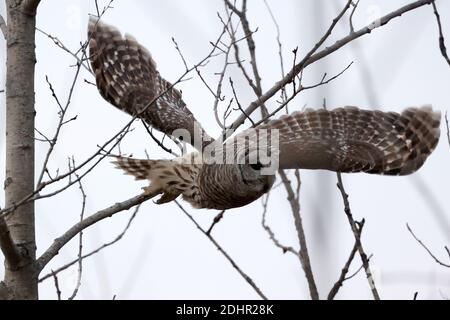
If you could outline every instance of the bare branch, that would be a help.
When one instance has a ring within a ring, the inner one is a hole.
[[[95,0],[96,13],[96,17],[99,18],[101,18],[106,12],[108,10],[113,8],[112,5],[112,4],[114,1],[115,0],[110,0],[108,4],[102,9],[102,12],[100,12],[98,4],[98,0]]]
[[[61,300],[61,291],[59,286],[59,282],[57,274],[52,270],[51,274],[54,280],[55,290],[56,288],[57,299],[60,300]]]
[[[296,196],[284,171],[279,170],[279,173],[282,179],[286,189],[294,218],[299,239],[300,251],[297,255],[298,256],[308,282],[311,298],[315,300],[319,299],[319,296],[313,275],[307,248],[305,236],[303,228],[298,199]],[[250,30],[249,23],[246,16],[246,0],[243,0],[242,9],[241,11],[237,10],[228,0],[224,0],[229,8],[238,15],[243,26],[245,36],[247,40],[248,49],[250,53],[253,72],[253,80],[246,73],[245,68],[240,67],[250,86],[254,91],[255,95],[260,98],[262,94],[261,79],[256,60],[256,46],[253,38],[253,34]],[[268,116],[268,111],[264,104],[261,104],[260,113],[264,119]],[[281,246],[269,228],[266,229],[274,242]],[[238,47],[236,44],[235,47],[236,60],[240,62]],[[239,108],[244,116],[249,119],[250,118],[238,103]],[[237,99],[232,82],[230,78],[230,82],[236,99]],[[253,126],[255,126],[255,122],[251,121]],[[297,181],[300,185],[300,180]],[[297,191],[300,187],[299,184]]]
[[[227,22],[223,21],[220,15],[218,14],[219,19],[227,30],[232,42],[228,45],[226,47],[224,62],[223,68],[219,74],[218,72],[219,78],[215,93],[213,93],[215,97],[213,108],[214,113],[216,121],[219,126],[222,130],[225,130],[225,122],[227,117],[228,116],[224,115],[223,123],[219,117],[218,110],[219,102],[225,100],[225,96],[222,97],[222,90],[223,82],[229,66],[231,64],[229,60],[230,53],[233,46],[234,38],[236,31],[231,27],[231,31],[229,27],[231,19],[231,14],[228,14],[228,18]],[[227,113],[228,107],[225,113]]]
[[[449,268],[450,268],[450,264],[443,263],[442,261],[438,259],[424,243],[416,236],[410,227],[409,224],[406,224],[407,228],[410,233],[414,238],[427,252],[434,260],[434,261],[442,266]],[[450,252],[447,246],[445,249],[450,259]]]
[[[206,232],[209,236],[210,235],[213,229],[223,218],[226,211],[227,210],[223,210],[217,215],[216,216],[213,220],[213,221],[211,225]]]
[[[261,222],[264,229],[268,234],[270,239],[274,244],[276,247],[280,248],[283,252],[284,253],[289,252],[300,258],[300,256],[298,252],[292,247],[281,244],[279,240],[276,238],[275,234],[266,222],[267,210],[268,202],[270,194],[271,193],[268,193],[264,202],[264,198],[263,200],[263,209],[262,220]]]
[[[283,170],[279,170],[278,172],[280,176],[285,187],[286,191],[288,195],[287,199],[291,207],[292,213],[293,215],[299,243],[300,247],[299,255],[301,264],[308,282],[309,289],[311,298],[314,300],[319,300],[319,295],[312,270],[311,264],[308,251],[305,233],[304,231],[303,224],[300,212],[300,205],[291,185],[291,183]]]
[[[163,141],[161,141],[157,138],[155,136],[153,133],[152,129],[145,121],[141,119],[141,121],[148,134],[152,139],[155,143],[156,142],[159,147],[168,153],[176,157],[180,156],[179,155],[169,148],[164,145]]]
[[[222,123],[219,117],[218,113],[218,109],[219,101],[223,101],[226,97],[221,97],[222,91],[222,87],[226,72],[229,65],[229,60],[228,62],[230,50],[229,48],[226,53],[225,58],[224,66],[221,72],[220,73],[219,79],[216,90],[215,96],[215,100],[213,108],[214,113],[216,121],[221,129],[225,129],[225,123]]]
[[[280,64],[281,77],[283,78],[285,75],[284,61],[283,54],[283,49],[281,41],[281,33],[279,25],[267,1],[268,0],[264,0],[264,3],[266,7],[275,26],[277,34],[276,39],[278,47],[278,52]],[[285,89],[284,86],[281,90],[281,98],[283,102],[287,100],[287,94]],[[288,107],[287,103],[285,107],[286,108],[286,112],[289,113]]]
[[[237,41],[233,35],[232,41],[233,39],[233,43],[235,55],[235,59],[238,66],[248,83],[251,88],[252,88],[256,93],[257,89],[252,78],[249,75],[245,67],[242,63],[243,62],[240,57],[240,50],[238,44],[237,46]]]
[[[338,73],[330,78],[326,79],[327,75],[326,72],[322,77],[321,81],[315,84],[306,86],[300,85],[296,88],[292,94],[285,100],[273,111],[254,124],[254,126],[257,126],[271,118],[287,106],[289,102],[293,100],[301,91],[313,89],[330,83],[335,80],[348,70],[354,63],[353,60],[350,64],[346,66],[343,70]]]
[[[36,27],[36,30],[46,36],[53,41],[55,45],[63,50],[68,53],[77,60],[77,64],[81,65],[91,74],[95,76],[87,60],[88,60],[86,52],[87,45],[89,45],[90,37],[81,45],[77,51],[73,52],[68,47],[64,45],[60,39]],[[98,3],[99,2],[95,1],[96,11],[97,15],[95,16],[98,18],[96,24],[98,23],[103,16],[108,10],[114,8],[110,5],[114,2],[114,0],[110,0],[107,6],[104,7],[101,13],[99,11]],[[77,55],[81,52],[82,55],[81,58]]]
[[[66,46],[63,43],[60,39],[46,32],[41,29],[36,27],[36,31],[37,31],[47,37],[51,40],[52,40],[55,45],[61,49],[68,53],[77,60],[77,64],[78,64],[82,65],[84,69],[86,69],[90,74],[94,75],[88,63],[86,63],[86,60],[79,57]]]
[[[237,9],[234,4],[232,4],[229,0],[225,0],[226,5],[238,16],[240,17],[242,14],[242,12]]]
[[[354,61],[351,61],[344,69],[332,77],[328,79],[327,78],[327,73],[324,74],[320,82],[316,84],[307,86],[300,86],[301,90],[307,90],[311,89],[316,88],[325,84],[327,84],[333,81],[343,74],[344,73],[353,65]]]
[[[244,109],[242,107],[240,103],[234,87],[234,84],[231,77],[229,78],[230,86],[231,86],[234,97],[234,99],[236,102],[237,107],[247,118],[251,123],[253,127],[254,125],[255,127],[255,122],[246,114]]]
[[[256,45],[253,38],[254,33],[251,29],[246,14],[247,0],[243,0],[242,5],[242,11],[237,10],[233,4],[232,5],[230,1],[226,0],[225,3],[232,11],[236,13],[240,20],[244,33],[247,44],[248,50],[250,54],[250,63],[252,67],[253,75],[253,79],[255,84],[256,85],[252,85],[253,81],[247,81],[252,88],[257,98],[259,98],[262,94],[261,77],[258,69],[256,57]],[[268,113],[267,108],[263,102],[260,106],[264,116]],[[245,77],[249,80],[249,78],[246,74],[245,68],[239,63],[238,63]],[[236,51],[236,60],[240,62],[238,50]],[[234,45],[235,51],[237,47],[238,48],[237,44]],[[243,112],[245,116],[245,112],[243,111]],[[246,118],[250,119],[249,117]]]
[[[82,258],[83,238],[83,231],[81,230],[79,234],[79,240],[78,263],[78,270],[77,283],[73,291],[72,295],[67,299],[72,300],[76,297],[76,296],[78,292],[81,285],[82,272],[83,268]],[[85,211],[86,205],[86,194],[83,187],[82,183],[77,173],[74,173],[78,179],[78,183],[82,198],[82,203],[80,217],[80,222],[82,222],[84,218]],[[75,166],[75,162],[73,158],[72,157],[72,162],[74,168]]]
[[[96,158],[108,146],[116,139],[124,136],[137,115],[111,140],[92,157],[77,167],[73,166],[66,174],[52,178],[48,170],[47,166],[51,151],[45,161],[35,192],[23,200],[4,210],[0,210],[0,240],[2,240],[1,222],[4,222],[4,216],[22,204],[39,199],[52,196],[66,189],[73,184],[78,182],[84,198],[80,222],[76,224],[54,242],[37,261],[38,270],[41,271],[58,253],[67,243],[77,235],[80,235],[78,257],[72,265],[78,262],[79,266],[79,276],[77,286],[72,295],[74,299],[81,283],[82,263],[83,258],[92,254],[82,255],[82,240],[83,230],[95,223],[105,218],[138,205],[155,195],[141,195],[99,211],[84,220],[85,195],[81,185],[81,179],[88,173],[114,149],[109,151],[89,169],[80,176],[76,173]],[[238,107],[242,114],[230,127],[234,129],[244,122],[259,106],[263,113],[263,121],[267,120],[270,116],[264,106],[265,102],[279,91],[284,89],[287,84],[293,81],[295,87],[295,77],[309,65],[319,60],[365,34],[370,33],[373,28],[367,27],[354,32],[352,21],[351,24],[351,34],[338,41],[332,46],[317,52],[331,34],[336,24],[353,4],[353,10],[350,17],[351,21],[357,5],[349,1],[344,9],[334,20],[327,32],[300,63],[294,65],[293,69],[285,76],[282,58],[282,50],[279,38],[279,29],[277,24],[279,49],[283,79],[263,95],[261,85],[261,80],[256,61],[256,48],[246,14],[247,1],[243,0],[242,9],[238,10],[229,0],[225,0],[227,5],[241,20],[250,54],[254,80],[251,79],[242,67],[243,73],[258,98],[244,110],[238,100],[231,79],[230,81]],[[296,195],[285,173],[280,171],[285,186],[289,196],[300,244],[300,252],[296,252],[293,248],[283,246],[278,242],[268,226],[266,230],[273,242],[281,248],[293,253],[299,257],[310,287],[310,294],[313,299],[319,297],[311,269],[300,212],[299,197],[300,179],[297,171],[298,186]],[[370,258],[365,257],[360,239],[362,226],[353,220],[347,200],[348,196],[345,192],[340,175],[338,173],[338,186],[343,196],[346,212],[355,236],[355,246],[345,272],[341,273],[342,280],[336,292],[345,280],[345,276],[357,250],[359,251],[368,279],[373,282],[368,263]],[[223,216],[224,211],[216,217],[210,228],[206,231],[200,227],[192,216],[177,202],[177,204],[196,226],[216,247],[227,259],[239,273],[263,299],[267,299],[251,278],[241,270],[229,256],[210,235],[211,230]],[[193,70],[197,71],[202,80],[208,88],[214,94],[202,77],[198,68],[206,64],[213,55],[216,49],[226,53],[219,46],[226,46],[220,39],[227,30],[226,26],[208,57],[190,69],[174,39],[175,46],[182,58],[186,71],[181,78],[168,89],[169,90]],[[435,9],[441,36],[443,40],[439,16],[433,0],[422,0],[407,5],[383,17],[380,25],[384,25],[394,18],[406,12],[432,2]],[[42,196],[38,193],[48,185],[69,177],[69,185],[55,192]],[[73,53],[68,50],[78,61],[78,73],[81,65],[85,67],[86,47],[81,45],[79,52]],[[44,136],[46,142],[50,142],[50,149],[54,148],[60,127],[74,119],[65,121],[62,116],[55,139],[49,139]],[[24,0],[30,8],[36,10],[40,0]],[[299,86],[303,89],[309,89],[328,82],[334,78],[326,80],[326,74],[319,84],[308,87]],[[54,277],[59,299],[61,294],[58,287],[57,272],[53,272],[49,275]],[[222,81],[220,79],[216,97],[217,104],[221,99],[220,94]],[[65,112],[49,83],[52,92],[63,114]],[[227,54],[222,79],[229,63]],[[372,291],[376,300],[378,294],[373,283]],[[101,16],[97,1],[95,1],[97,15]],[[42,182],[45,174],[49,175],[50,181]],[[290,100],[285,96],[283,108]],[[76,174],[76,179],[72,182],[70,174]],[[142,111],[143,112],[155,101],[151,101]],[[242,66],[241,59],[236,59],[238,65]],[[83,58],[77,57],[81,49]],[[265,211],[263,217],[263,228],[265,225]],[[121,139],[112,146],[113,149],[119,143]],[[237,48],[236,41],[231,42]],[[70,92],[68,102],[69,103],[72,92]],[[160,147],[165,147],[161,141]],[[127,231],[129,224],[122,234]],[[54,37],[53,41],[60,41]],[[294,94],[299,93],[294,89]],[[65,49],[64,44],[60,48]],[[172,153],[170,149],[165,150]],[[351,66],[349,65],[343,72]],[[448,136],[450,144],[450,134]],[[228,53],[231,47],[230,43]]]
[[[364,265],[362,263],[361,265],[354,273],[349,276],[348,276],[343,280],[347,280],[346,281],[356,276],[360,271],[364,269]],[[373,256],[373,255],[374,254],[370,254],[367,259],[369,263]]]
[[[184,56],[181,51],[174,37],[172,37],[172,42],[173,42],[178,53],[181,58],[183,63],[185,67],[185,70],[189,70],[189,68]]]
[[[95,4],[97,16],[100,16],[100,13],[98,4],[98,0],[95,0]]]
[[[327,299],[329,300],[333,300],[345,281],[353,277],[354,275],[351,276],[347,278],[347,274],[349,270],[351,264],[358,250],[358,244],[356,240],[355,243],[352,249],[349,257],[342,270],[339,278],[333,286],[328,295]],[[363,229],[364,223],[364,218],[361,223],[359,225],[358,231],[358,235],[360,236]],[[359,272],[361,268],[357,270],[355,274]]]
[[[37,260],[37,270],[40,271],[47,265],[50,260],[54,258],[65,245],[81,231],[102,220],[123,211],[127,210],[140,204],[156,196],[155,194],[141,194],[125,201],[113,205],[97,212],[86,218],[73,226],[61,236],[57,238],[54,242]]]
[[[350,34],[354,33],[353,17],[359,4],[360,0],[357,0],[356,3],[352,3],[353,8],[349,17]]]
[[[202,233],[211,241],[221,254],[223,254],[226,259],[230,262],[233,267],[245,280],[255,291],[262,299],[267,300],[267,298],[262,292],[252,279],[244,272],[221,246],[217,242],[214,238],[203,229],[189,213],[185,210],[183,206],[180,205],[178,201],[174,201],[177,205],[182,211],[195,225],[198,230]]]
[[[257,108],[268,100],[286,85],[292,81],[292,79],[308,66],[317,61],[327,56],[341,48],[350,42],[355,40],[367,34],[370,34],[374,29],[373,25],[368,25],[337,41],[332,45],[318,52],[311,55],[308,55],[297,64],[279,81],[271,88],[250,104],[245,110],[247,115],[251,115]],[[427,5],[435,0],[418,0],[402,7],[380,18],[379,23],[379,27],[386,25],[392,20],[406,13],[422,6]],[[326,33],[310,52],[315,52],[320,45],[326,40],[337,22],[336,20],[341,14],[336,18],[334,19],[332,24]],[[234,130],[244,123],[246,119],[246,115],[242,115],[230,126],[230,130]],[[347,11],[348,7],[346,6],[342,12]],[[350,6],[350,0],[347,6]]]
[[[88,253],[83,255],[81,258],[83,260],[99,252],[108,247],[113,245],[122,239],[123,237],[129,229],[136,216],[140,209],[140,205],[137,205],[134,211],[130,217],[126,225],[120,234],[115,238],[113,240],[106,243]],[[53,273],[58,274],[63,271],[67,269],[78,262],[80,258],[76,258],[70,262],[58,268],[44,276],[39,279],[38,282],[42,282],[46,280],[51,277]]]
[[[98,154],[100,158],[92,164],[86,171],[76,177],[76,179],[70,179],[71,174],[77,173],[79,169],[73,168],[68,172],[69,182],[64,186],[60,188],[55,191],[44,194],[37,194],[30,199],[33,200],[37,200],[51,197],[60,193],[66,190],[80,181],[91,172],[95,168],[107,157],[111,156],[111,151],[119,145],[121,141],[129,131],[127,130],[118,137],[111,147],[107,150],[99,148]],[[41,190],[46,186],[58,180],[61,180],[61,175],[51,180],[41,184],[41,186],[37,188]],[[103,150],[105,152],[102,154]]]
[[[341,193],[343,199],[344,205],[344,210],[347,217],[356,242],[358,251],[361,258],[368,282],[375,300],[380,300],[380,297],[374,281],[367,256],[363,248],[360,237],[360,225],[358,228],[358,224],[353,218],[353,217],[348,199],[348,195],[345,190],[342,180],[341,173],[337,172],[337,186]]]
[[[445,43],[445,38],[444,38],[442,26],[439,12],[436,5],[435,0],[433,0],[432,3],[433,9],[436,19],[438,25],[439,35],[439,47],[442,55],[449,65],[450,67],[450,59],[448,55]]]
[[[65,116],[68,109],[70,105],[72,96],[74,92],[74,88],[78,79],[80,71],[80,65],[78,65],[70,88],[68,97],[65,106],[63,107],[60,102],[54,90],[52,85],[47,76],[46,75],[46,80],[48,84],[53,97],[55,100],[60,110],[59,113],[59,122],[56,129],[53,139],[49,140],[50,146],[46,154],[44,162],[42,166],[41,172],[36,183],[38,189],[43,180],[44,174],[47,169],[48,163],[58,139],[62,128],[65,123]]]

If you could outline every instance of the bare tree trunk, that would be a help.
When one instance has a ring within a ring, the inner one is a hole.
[[[35,54],[35,13],[39,1],[23,0],[6,0],[7,12],[7,64],[6,87],[6,172],[5,189],[6,207],[10,206],[34,191],[34,121],[35,117],[34,76],[36,59]],[[38,299],[37,275],[35,266],[36,254],[34,204],[31,202],[18,208],[6,217],[6,222],[11,238],[18,249],[20,260],[15,266],[5,262],[5,277],[4,282],[13,299]]]

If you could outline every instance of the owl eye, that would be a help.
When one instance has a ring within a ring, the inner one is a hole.
[[[257,164],[250,164],[250,166],[253,170],[258,171],[263,167],[261,163],[259,162],[255,163]]]

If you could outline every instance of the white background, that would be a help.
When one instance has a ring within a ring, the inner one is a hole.
[[[443,247],[450,244],[450,207],[448,196],[450,150],[442,124],[443,134],[437,149],[417,174],[406,177],[381,177],[362,174],[343,175],[355,218],[367,218],[362,240],[367,252],[374,255],[371,263],[381,297],[385,299],[412,299],[414,292],[419,291],[418,299],[447,298],[450,294],[450,271],[437,265],[408,233],[406,227],[407,221],[420,238],[444,261],[448,261]],[[89,299],[179,299],[250,299],[259,297],[223,257],[174,204],[159,206],[146,202],[126,236],[117,244],[84,261],[83,281],[78,298]],[[338,51],[306,70],[305,83],[319,82],[324,72],[334,76],[353,60],[355,64],[341,77],[327,86],[300,94],[290,109],[299,111],[303,106],[320,107],[325,97],[329,108],[347,105],[398,111],[407,106],[429,104],[444,112],[449,108],[450,68],[439,53],[437,27],[431,5],[409,13]],[[190,64],[198,62],[208,51],[222,28],[215,12],[224,13],[223,1],[194,0],[146,1],[116,0],[103,20],[133,35],[151,51],[162,75],[172,82],[183,73],[184,68],[171,40],[174,36]],[[270,299],[309,299],[306,280],[296,257],[283,253],[273,245],[261,225],[262,206],[260,200],[243,208],[230,210],[212,234],[243,270],[249,274]],[[353,240],[343,208],[334,173],[302,171],[301,209],[314,273],[321,297],[325,297],[338,276],[353,246]],[[115,109],[101,98],[95,87],[85,83],[82,79],[94,80],[91,75],[84,71],[75,89],[68,117],[78,115],[78,120],[65,127],[50,163],[50,169],[65,171],[68,157],[74,155],[79,163],[96,150],[96,146],[112,136],[129,120],[129,116]],[[304,55],[323,34],[346,1],[270,0],[270,5],[279,22],[286,66],[292,63],[292,49],[298,46],[300,56]],[[45,75],[49,76],[60,99],[65,102],[75,70],[73,58],[58,48],[45,36],[37,33],[36,105],[38,130],[52,134],[58,119],[57,108],[45,82]],[[75,51],[85,39],[88,13],[95,13],[94,1],[43,0],[39,8],[37,23],[39,28],[57,37],[68,47]],[[54,239],[78,221],[81,203],[79,189],[75,186],[62,195],[36,203],[38,254],[42,253]],[[83,181],[87,194],[87,215],[136,195],[144,184],[122,174],[106,161]],[[265,90],[270,88],[280,77],[275,28],[262,1],[249,1],[249,17],[252,29],[259,28],[255,35],[258,62]],[[211,135],[216,136],[220,133],[212,112],[213,98],[199,78],[193,75],[193,79],[182,83],[183,98],[197,118]],[[283,186],[272,191],[267,221],[283,244],[298,247],[292,216]],[[86,230],[84,238],[84,253],[110,240],[120,233],[131,213],[123,212]],[[152,158],[168,157],[150,139],[137,122],[136,129],[122,142],[122,150],[143,157],[145,148]],[[396,9],[410,1],[362,1],[354,19],[356,28],[366,25],[378,16]],[[369,299],[371,295],[364,273],[360,273],[345,284],[336,298]],[[49,265],[43,274],[75,258],[78,251],[78,239],[71,241]],[[241,77],[240,72],[235,67],[229,75],[233,77],[241,102],[245,106],[255,98]],[[75,284],[77,271],[75,266],[59,275],[63,298],[68,298]],[[4,94],[0,94],[0,167],[4,168]],[[184,205],[206,229],[218,212],[192,209]],[[213,85],[222,66],[222,57],[212,61],[202,73]],[[450,3],[438,0],[444,27],[450,48]],[[40,285],[40,298],[55,299],[56,293],[51,279]],[[338,25],[328,44],[346,35],[349,31],[347,15]],[[4,88],[5,42],[0,40],[0,88]],[[42,162],[48,145],[37,143],[37,168]],[[358,256],[351,268],[351,273],[361,265]],[[229,84],[225,84],[225,95],[231,99]],[[0,12],[5,17],[5,6],[1,1]],[[268,106],[277,107],[273,98]],[[102,7],[108,2],[99,0]],[[5,178],[1,170],[0,182]],[[5,204],[1,194],[0,204]]]

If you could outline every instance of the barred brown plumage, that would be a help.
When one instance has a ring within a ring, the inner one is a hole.
[[[88,31],[89,47],[89,56],[92,68],[95,74],[97,86],[100,93],[106,100],[121,110],[129,114],[143,119],[151,126],[170,136],[176,129],[185,129],[189,132],[192,140],[197,135],[206,140],[212,140],[197,121],[182,99],[181,92],[174,88],[171,83],[162,78],[157,70],[156,65],[150,53],[131,36],[126,34],[124,38],[117,29],[100,21],[92,16],[89,21]]]
[[[420,168],[436,146],[440,135],[440,112],[433,111],[430,105],[419,108],[409,108],[401,113],[363,110],[356,107],[338,108],[330,111],[322,109],[318,110],[307,110],[287,115],[259,126],[259,129],[278,129],[280,137],[280,168],[285,169],[301,168],[306,169],[324,169],[342,172],[362,172],[391,175],[404,175],[412,173]]]
[[[364,110],[356,107],[347,107],[330,110],[307,110],[290,114],[244,131],[223,144],[216,142],[222,148],[231,146],[235,156],[241,151],[247,157],[251,152],[264,150],[259,143],[243,144],[237,141],[243,137],[258,137],[264,133],[276,130],[279,135],[278,145],[268,144],[268,153],[279,154],[279,169],[322,169],[340,172],[361,172],[390,175],[406,175],[417,171],[436,147],[440,134],[440,112],[433,111],[430,106],[408,108],[401,113]],[[157,129],[169,135],[176,129],[187,129],[193,139],[200,132],[209,139],[184,103],[179,92],[160,76],[149,52],[130,36],[123,37],[115,28],[91,19],[89,26],[91,64],[96,76],[97,86],[102,96],[121,110],[141,118]],[[263,164],[204,162],[210,156],[197,152],[171,160],[142,160],[118,157],[115,163],[120,168],[137,179],[150,180],[150,186],[143,189],[148,194],[162,196],[157,203],[169,202],[180,196],[197,208],[227,209],[243,206],[257,199],[271,188],[275,179],[274,175],[262,175]]]

